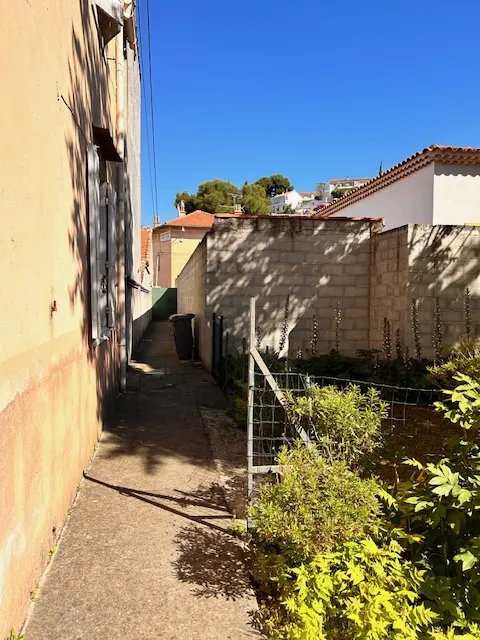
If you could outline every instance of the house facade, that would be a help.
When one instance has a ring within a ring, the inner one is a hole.
[[[387,230],[414,223],[440,225],[460,225],[480,223],[480,149],[434,145],[415,154],[334,202],[319,214],[320,216],[362,217],[366,215],[384,217]]]
[[[213,224],[214,215],[201,211],[195,211],[189,214],[180,213],[179,217],[153,228],[153,283],[154,287],[171,288],[176,288],[176,279],[193,253]]]
[[[316,190],[304,192],[299,192],[294,190],[273,196],[271,199],[270,210],[270,215],[282,215],[287,207],[291,207],[297,213],[302,214],[311,208],[312,201],[318,200],[317,205],[321,201],[326,199],[326,194]]]
[[[337,178],[329,181],[329,195],[331,195],[333,191],[340,190],[346,192],[348,192],[355,188],[362,186],[371,180],[371,178]]]
[[[140,239],[140,78],[134,3],[115,0],[75,0],[57,3],[33,2],[6,4],[0,29],[2,44],[2,98],[0,108],[2,143],[0,150],[2,232],[0,236],[0,264],[5,275],[0,285],[4,305],[0,314],[0,539],[0,637],[4,638],[12,627],[19,630],[25,617],[30,598],[60,532],[84,470],[92,454],[114,398],[125,382],[127,361],[150,318],[151,292],[143,280]]]

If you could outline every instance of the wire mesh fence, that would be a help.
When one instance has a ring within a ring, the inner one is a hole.
[[[363,393],[373,388],[377,390],[380,397],[387,405],[387,416],[384,420],[383,429],[393,432],[395,427],[416,420],[411,412],[420,407],[431,407],[434,402],[441,399],[441,391],[436,389],[418,388],[323,375],[315,376],[289,370],[289,362],[280,360],[267,352],[260,354],[255,346],[254,313],[253,308],[249,343],[243,338],[241,345],[233,344],[224,328],[223,317],[213,313],[212,324],[212,371],[215,379],[226,395],[234,398],[236,393],[248,388],[248,403],[246,396],[248,441],[247,462],[249,481],[249,498],[253,488],[253,475],[278,472],[277,459],[281,446],[293,446],[301,437],[307,444],[316,439],[313,434],[300,433],[287,417],[285,394],[305,395],[313,384],[321,387],[332,386],[343,389],[356,385]],[[245,386],[238,389],[238,380]]]
[[[253,465],[257,474],[274,470],[279,449],[284,445],[291,446],[299,439],[299,435],[289,422],[282,402],[272,389],[265,375],[259,371],[255,371],[253,397]],[[393,430],[396,425],[405,423],[408,417],[408,411],[410,407],[430,406],[441,397],[441,391],[432,389],[416,389],[356,380],[324,376],[316,377],[298,373],[271,373],[272,376],[282,393],[288,392],[294,395],[305,395],[312,384],[322,387],[334,386],[343,390],[355,384],[363,393],[372,388],[377,390],[381,398],[387,405],[388,414],[384,421],[384,426]]]

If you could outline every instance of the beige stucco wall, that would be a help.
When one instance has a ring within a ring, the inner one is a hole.
[[[67,2],[4,2],[0,33],[1,42],[2,96],[0,103],[0,125],[2,132],[0,156],[2,231],[0,235],[1,297],[4,302],[0,315],[0,638],[11,628],[20,629],[30,600],[29,593],[34,588],[65,519],[72,497],[99,435],[109,404],[118,389],[118,329],[112,332],[111,340],[93,348],[90,343],[90,298],[87,195],[87,143],[92,141],[92,123],[109,129],[115,138],[115,59],[115,44],[112,40],[104,57],[100,52],[92,1],[78,0]],[[118,192],[113,164],[108,168],[108,178]],[[57,311],[50,311],[55,300]]]
[[[207,316],[206,299],[207,275],[207,243],[212,239],[207,235],[199,245],[176,280],[177,290],[177,307],[178,313],[194,313],[195,317],[193,321],[194,335],[196,350],[206,368],[210,369],[211,363],[207,356],[211,351],[211,334],[209,330],[211,317]]]
[[[125,65],[125,72],[128,85],[128,91],[125,95],[124,113],[126,122],[125,155],[126,190],[125,196],[126,236],[126,258],[125,273],[147,290],[129,287],[127,291],[127,352],[129,358],[137,346],[146,328],[151,321],[152,307],[152,301],[151,282],[143,267],[141,259],[141,187],[140,162],[141,108],[140,71],[137,54],[127,45],[126,51],[127,57]]]
[[[450,165],[435,163],[434,201],[433,224],[440,225],[463,225],[467,223],[480,223],[480,166],[472,165]]]
[[[156,286],[165,287],[176,287],[176,279],[204,237],[208,229],[200,228],[191,228],[185,227],[184,231],[179,227],[158,227],[153,230],[153,258],[156,272],[154,278],[154,282]],[[167,232],[171,232],[171,239],[166,241],[160,241],[160,235]]]
[[[433,223],[434,163],[425,167],[378,191],[369,196],[341,209],[332,217],[385,217],[385,231],[412,223]]]

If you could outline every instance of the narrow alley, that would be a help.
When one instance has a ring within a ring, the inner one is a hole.
[[[91,466],[87,471],[69,520],[31,613],[26,630],[26,640],[114,640],[222,640],[258,637],[249,624],[249,612],[256,606],[237,542],[225,532],[231,519],[218,483],[209,443],[200,416],[198,406],[221,407],[224,399],[209,375],[190,363],[179,363],[175,353],[170,323],[152,323],[146,333],[129,371],[128,392],[118,399],[116,412],[105,431]]]

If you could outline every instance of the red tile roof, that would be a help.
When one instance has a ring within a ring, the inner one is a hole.
[[[197,210],[184,216],[178,217],[167,222],[161,225],[161,227],[187,227],[204,228],[208,229],[212,227],[214,219],[214,215],[200,210]]]
[[[248,214],[234,214],[222,213],[220,214],[215,214],[213,218],[230,218],[251,219],[280,220],[290,219],[309,220],[319,221],[321,220],[334,222],[339,220],[344,221],[372,221],[372,222],[384,220],[384,217],[348,217],[348,216],[333,218],[331,220],[327,217],[323,218],[320,215],[308,216],[297,214],[254,215]]]
[[[145,227],[141,229],[141,258],[145,260],[148,259],[149,248],[150,249],[152,229],[149,227]]]
[[[331,184],[341,182],[350,182],[354,181],[359,182],[366,182],[371,180],[373,178],[351,178],[347,177],[345,178],[333,179],[328,182]]]
[[[433,162],[439,162],[445,164],[463,164],[480,165],[480,148],[452,147],[441,145],[433,145],[416,153],[386,171],[381,175],[371,179],[364,184],[353,189],[339,199],[327,206],[317,217],[327,217],[387,186],[428,165]]]

